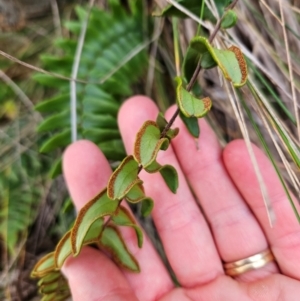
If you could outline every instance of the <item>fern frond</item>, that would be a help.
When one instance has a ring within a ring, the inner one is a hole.
[[[131,15],[119,4],[113,3],[110,13],[93,7],[90,14],[78,72],[78,79],[88,82],[76,84],[77,97],[78,139],[89,139],[96,143],[104,152],[109,160],[119,160],[126,154],[121,141],[116,119],[121,100],[132,93],[131,86],[145,71],[147,64],[147,54],[145,48],[131,58],[130,54],[132,50],[143,44],[143,29],[141,25],[141,7],[133,5]],[[42,85],[57,89],[57,94],[51,98],[43,101],[36,106],[37,110],[48,115],[38,128],[39,133],[51,131],[52,135],[41,147],[41,152],[49,152],[61,147],[67,146],[70,142],[70,99],[69,82],[44,74],[37,74],[33,77]],[[76,37],[80,32],[81,24],[85,20],[87,12],[84,8],[77,6],[76,11],[79,20],[66,22],[65,26],[75,35],[70,39],[61,39],[56,42],[56,46],[62,50],[62,55],[44,55],[41,57],[46,69],[67,76],[71,74],[73,61],[76,49]],[[114,148],[117,144],[119,149]]]

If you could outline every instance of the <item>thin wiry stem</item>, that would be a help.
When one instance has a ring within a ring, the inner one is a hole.
[[[36,71],[40,73],[50,75],[57,78],[64,80],[71,81],[72,79],[72,78],[56,73],[47,71],[47,70],[40,68],[22,61],[1,50],[0,51],[0,55],[12,61],[28,68],[29,69]],[[76,82],[83,83],[88,83],[87,81],[81,80],[76,80]]]
[[[89,7],[86,18],[83,23],[78,41],[75,57],[73,65],[70,86],[70,93],[71,121],[71,128],[72,142],[76,141],[77,139],[77,100],[76,83],[75,81],[77,78],[79,67],[80,61],[85,39],[87,28],[88,23],[91,10],[94,4],[95,0],[90,0],[89,5]]]

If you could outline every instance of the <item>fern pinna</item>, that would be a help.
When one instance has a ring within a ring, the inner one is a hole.
[[[110,13],[93,7],[89,16],[88,24],[77,77],[81,81],[76,83],[77,103],[77,127],[79,139],[88,139],[96,143],[110,160],[120,160],[125,156],[125,152],[118,129],[116,117],[122,99],[132,93],[131,86],[141,75],[147,65],[147,53],[143,47],[143,17],[142,8],[139,3],[131,2],[131,10],[129,14],[120,4],[112,3]],[[67,146],[71,141],[70,106],[70,82],[45,74],[37,74],[33,77],[43,85],[57,89],[56,95],[49,99],[43,101],[36,106],[37,110],[47,115],[38,128],[39,133],[51,131],[53,135],[43,143],[40,150],[45,153]],[[82,22],[86,20],[87,10],[78,6],[76,12],[79,20],[66,22],[66,26],[75,37],[56,40],[56,46],[63,50],[63,54],[58,56],[48,55],[42,55],[42,61],[48,70],[70,77],[77,44],[77,38],[79,34]],[[61,172],[59,158],[51,172],[53,178]],[[137,48],[141,50],[131,55]]]

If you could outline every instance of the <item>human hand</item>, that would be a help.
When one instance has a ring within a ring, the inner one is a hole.
[[[212,301],[229,300],[250,301],[299,300],[300,292],[300,228],[280,183],[272,167],[262,152],[254,146],[254,150],[277,218],[275,226],[270,228],[266,211],[258,184],[244,142],[240,140],[232,142],[222,150],[214,134],[205,121],[201,120],[200,150],[195,149],[195,141],[188,133],[181,121],[177,119],[174,126],[180,128],[180,133],[172,142],[172,148],[158,154],[158,162],[172,165],[177,169],[179,177],[179,187],[176,194],[172,194],[158,174],[148,174],[142,171],[139,175],[143,181],[147,196],[152,197],[155,203],[152,216],[164,247],[165,253],[181,287],[175,288],[171,278],[149,239],[145,237],[143,247],[139,250],[133,230],[122,226],[121,231],[129,249],[137,259],[141,268],[141,273],[137,274],[121,270],[102,252],[86,246],[77,258],[69,258],[62,269],[68,279],[74,301],[112,300],[141,301],[155,300],[168,301],[178,301],[199,300]],[[64,175],[72,198],[78,210],[95,195],[106,186],[111,172],[109,164],[95,145],[87,141],[77,141],[65,151],[63,163]],[[136,96],[124,103],[119,114],[119,124],[127,152],[131,154],[136,133],[145,120],[155,120],[158,111],[154,103],[145,97]],[[271,261],[259,269],[249,271],[235,277],[226,276],[221,262],[232,262],[260,253],[269,247],[277,261]],[[167,112],[167,120],[174,112],[174,107]],[[205,217],[200,209],[198,203],[204,211]]]

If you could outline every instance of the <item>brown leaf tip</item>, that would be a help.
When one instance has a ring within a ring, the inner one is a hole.
[[[248,73],[246,61],[242,52],[239,47],[233,45],[228,49],[234,53],[238,61],[239,66],[241,71],[242,76],[241,81],[241,83],[244,83],[247,79]]]
[[[158,127],[155,121],[149,120],[147,120],[142,126],[138,132],[136,136],[135,142],[134,145],[134,156],[139,163],[141,163],[141,156],[140,152],[141,142],[143,136],[145,132],[148,127],[148,126],[152,125],[153,126]]]
[[[212,102],[210,98],[208,97],[206,97],[202,99],[204,106],[205,110],[208,111],[210,110],[212,106]]]

